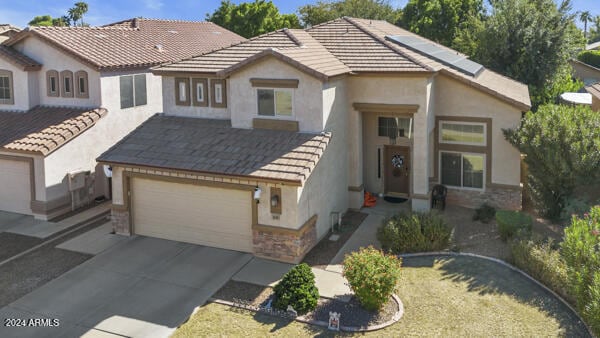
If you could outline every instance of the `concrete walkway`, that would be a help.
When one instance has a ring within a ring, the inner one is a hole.
[[[128,238],[128,237],[112,233],[112,226],[111,222],[108,222],[96,228],[82,234],[72,239],[62,243],[55,248],[57,248],[87,254],[96,255],[106,250]]]

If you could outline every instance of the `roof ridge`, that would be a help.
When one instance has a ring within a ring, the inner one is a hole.
[[[132,31],[136,31],[140,28],[131,28],[119,26],[90,26],[86,27],[74,26],[29,26],[22,31],[51,30],[83,30],[81,31],[88,30],[115,30]]]
[[[398,49],[394,45],[383,39],[367,29],[367,28],[362,26],[362,24],[356,21],[350,17],[343,17],[343,19],[350,23],[363,32],[367,34],[378,42],[394,52],[404,57],[414,63],[420,66],[429,71],[435,71],[434,69],[420,61],[415,59],[409,55],[402,51]]]
[[[304,44],[287,28],[283,28],[282,32],[283,31],[298,47],[302,47]]]

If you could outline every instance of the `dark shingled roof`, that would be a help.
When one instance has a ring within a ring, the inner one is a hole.
[[[313,134],[285,131],[231,128],[229,120],[223,120],[177,117],[158,114],[148,120],[97,159],[100,162],[116,164],[133,165],[215,174],[268,179],[301,183],[306,180],[324,152],[331,138],[331,134]]]

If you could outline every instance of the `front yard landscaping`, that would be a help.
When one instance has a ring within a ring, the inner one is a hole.
[[[369,336],[512,336],[565,336],[590,337],[574,313],[549,293],[520,274],[494,262],[472,257],[433,256],[429,257],[404,257],[400,280],[395,292],[404,303],[405,313],[399,322],[385,329],[365,334]],[[209,303],[203,307],[175,332],[174,337],[223,336],[299,336],[334,335],[323,328],[213,303]],[[340,322],[344,326],[344,316]]]

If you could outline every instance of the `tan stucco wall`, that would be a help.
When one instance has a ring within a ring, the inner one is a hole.
[[[592,109],[596,111],[600,112],[600,98],[597,97],[592,95]]]
[[[39,104],[45,105],[66,106],[93,107],[98,107],[102,105],[100,90],[100,73],[81,61],[53,47],[36,37],[32,36],[16,44],[14,48],[33,59],[42,64],[42,69],[36,72],[39,91]],[[57,70],[59,73],[64,70],[69,70],[74,73],[80,70],[86,71],[88,75],[88,84],[89,98],[86,99],[82,98],[51,97],[47,96],[46,72],[49,70]]]
[[[168,115],[190,117],[224,119],[230,119],[230,112],[229,108],[198,107],[193,105],[187,106],[175,105],[175,77],[166,76],[162,78],[163,86],[163,111]],[[206,91],[205,95],[208,99],[210,97],[210,79]],[[229,94],[229,81],[227,81],[226,86],[227,99],[230,101]]]
[[[30,107],[30,95],[29,91],[30,83],[30,76],[28,73],[17,67],[13,64],[3,59],[0,59],[0,70],[6,70],[12,72],[13,84],[13,88],[14,104],[0,104],[0,110],[21,111],[27,111]]]
[[[492,118],[492,170],[491,181],[494,183],[518,186],[520,182],[520,154],[504,137],[502,129],[518,127],[521,116],[520,110],[498,99],[445,76],[437,76],[435,80],[435,103],[437,116],[459,116]]]
[[[287,79],[299,79],[299,84],[298,88],[293,89],[293,117],[273,117],[278,119],[293,120],[298,120],[300,131],[313,132],[320,132],[323,128],[323,109],[322,86],[319,80],[285,63],[268,56],[267,58],[234,74],[228,79],[228,101],[233,127],[240,128],[252,128],[252,118],[259,118],[258,111],[256,88],[251,85],[250,78]],[[259,116],[264,119],[272,117]]]

